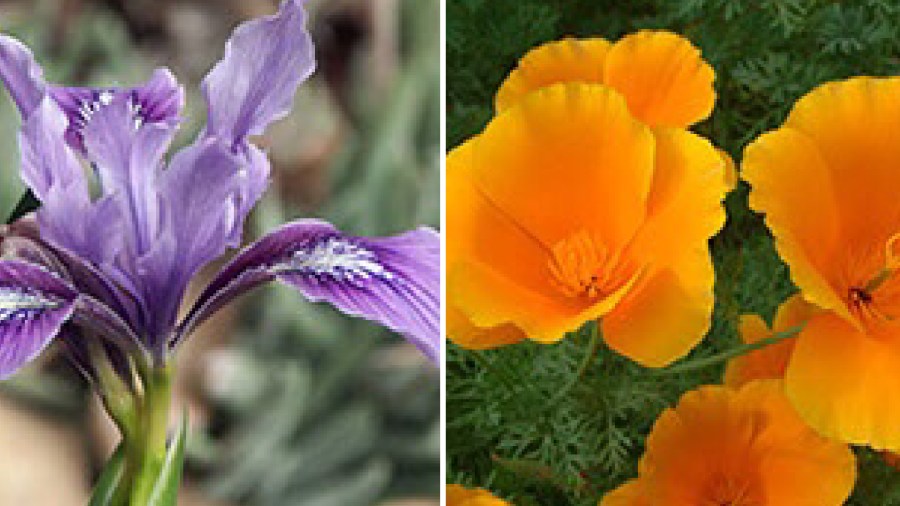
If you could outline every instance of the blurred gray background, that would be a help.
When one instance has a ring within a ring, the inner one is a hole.
[[[439,493],[439,374],[413,347],[375,325],[347,318],[326,307],[305,302],[292,290],[269,286],[254,293],[200,329],[178,356],[177,405],[189,410],[192,428],[182,504],[278,506],[433,505]],[[249,222],[246,241],[289,219],[318,215],[355,234],[391,234],[419,224],[439,223],[440,104],[439,83],[439,0],[309,0],[310,26],[317,48],[319,71],[299,92],[293,114],[256,142],[268,148],[273,160],[273,184]],[[238,22],[276,10],[276,0],[0,0],[0,30],[23,39],[35,52],[51,81],[73,85],[131,85],[145,80],[155,66],[170,66],[187,90],[186,125],[177,143],[190,141],[206,117],[197,84],[222,53],[225,40]],[[53,349],[38,362],[0,386],[0,506],[83,506],[99,467],[118,439],[86,385]],[[6,218],[24,191],[18,178],[17,115],[5,92],[0,92],[0,217]]]

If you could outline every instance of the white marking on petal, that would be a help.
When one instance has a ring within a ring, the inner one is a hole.
[[[98,101],[100,105],[106,106],[112,103],[114,96],[113,92],[107,90],[101,92],[98,97]]]
[[[48,310],[57,309],[61,304],[59,301],[45,296],[17,288],[5,287],[0,287],[0,323],[13,320],[27,320],[38,314]]]
[[[390,279],[394,276],[379,261],[374,252],[348,240],[338,237],[330,237],[320,242],[316,242],[296,251],[287,262],[276,267],[277,271],[329,277],[340,280],[349,281],[366,280],[372,278]]]

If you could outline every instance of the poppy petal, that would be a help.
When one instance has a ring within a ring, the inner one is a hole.
[[[619,353],[647,367],[663,367],[683,356],[702,340],[709,328],[714,299],[713,292],[714,270],[707,250],[698,250],[695,255],[685,257],[678,263],[653,275],[634,289],[632,293],[602,319],[603,336],[608,345]]]
[[[639,480],[632,480],[621,485],[604,496],[599,506],[651,506],[648,494]]]
[[[576,82],[603,84],[603,78],[605,57],[611,46],[609,42],[601,38],[579,39],[568,38],[539,46],[531,50],[522,57],[517,66],[502,84],[495,98],[495,109],[499,113],[514,105],[531,92],[557,83]]]
[[[900,92],[900,78],[868,78],[862,77],[822,85],[798,100],[784,126],[802,132],[813,142],[828,165],[831,188],[835,189],[834,198],[839,213],[837,217],[847,244],[858,244],[883,247],[888,238],[897,232],[900,203],[897,198],[898,182],[897,161],[900,157],[900,145],[897,134],[900,129],[900,102],[896,98]]]
[[[724,377],[724,383],[729,386],[738,387],[755,379],[783,379],[797,338],[789,338],[738,357],[728,362]],[[750,344],[771,336],[774,333],[786,331],[803,324],[815,314],[817,308],[804,300],[801,295],[796,294],[783,303],[778,309],[771,330],[758,315],[741,315],[739,330],[740,336],[745,343]]]
[[[511,321],[526,334],[528,338],[545,343],[556,342],[565,337],[566,333],[577,330],[586,322],[603,317],[613,309],[640,279],[640,272],[636,273],[613,292],[586,305],[582,303],[571,303],[566,307],[553,299],[523,290],[514,282],[500,276],[489,266],[469,262],[460,262],[455,270],[448,274],[448,298],[461,302],[460,307],[477,327],[494,327]]]
[[[762,430],[757,429],[753,445],[763,451],[758,464],[760,485],[765,492],[765,498],[768,504],[785,504],[815,506],[844,504],[853,488],[856,478],[856,464],[854,455],[847,445],[815,433],[803,422],[782,391],[782,381],[752,381],[739,390],[734,400],[735,406],[752,416],[762,414],[767,422]]]
[[[647,279],[603,320],[604,338],[613,349],[644,365],[654,367],[664,366],[685,354],[702,339],[709,327],[713,304],[714,274],[707,245],[709,239],[724,225],[725,217],[722,201],[728,190],[723,174],[724,164],[719,154],[706,140],[683,130],[663,128],[656,130],[656,165],[648,205],[648,218],[629,248],[629,256],[642,259],[641,263],[648,265]]]
[[[715,71],[703,60],[699,50],[687,39],[671,32],[659,31],[640,31],[623,37],[613,45],[606,58],[604,82],[624,95],[633,114],[648,125],[685,128],[708,117],[713,109],[716,95],[713,86]]]
[[[853,320],[836,288],[837,281],[832,279],[834,260],[844,248],[840,234],[840,212],[837,207],[836,190],[829,165],[822,157],[818,148],[808,136],[794,129],[784,128],[762,135],[745,149],[741,172],[752,188],[749,198],[750,207],[765,214],[766,223],[775,237],[775,244],[780,256],[789,264],[792,280],[800,289],[805,299],[821,307],[837,311],[848,320]]]
[[[725,222],[725,211],[722,203],[729,190],[725,175],[726,164],[717,150],[705,139],[687,131],[670,128],[658,128],[653,131],[656,142],[655,166],[648,204],[646,221],[629,247],[629,254],[647,259],[657,266],[664,266],[677,261],[680,255],[707,249],[707,241],[721,229]],[[660,244],[667,245],[661,249]]]
[[[854,455],[847,445],[820,436],[803,423],[784,395],[781,382],[777,380],[762,380],[749,383],[738,390],[720,386],[704,386],[683,395],[675,408],[666,410],[656,422],[645,444],[646,451],[639,464],[639,477],[624,491],[652,504],[681,505],[710,504],[783,504],[811,506],[843,504],[852,490],[856,475]],[[618,504],[642,504],[632,501]]]
[[[900,349],[885,336],[866,335],[833,313],[822,313],[812,318],[799,335],[786,374],[785,383],[786,393],[804,420],[821,434],[854,444],[866,444],[877,449],[900,450],[900,404],[884,401],[896,397],[897,373],[900,368]]]
[[[488,328],[477,327],[457,308],[448,305],[447,314],[447,334],[449,339],[456,344],[465,348],[476,350],[490,349],[519,342],[525,339],[524,333],[513,325],[508,323]]]
[[[508,285],[510,292],[498,292],[495,287],[491,289],[493,298],[514,297],[521,292],[527,292],[537,306],[547,308],[557,305],[546,294],[555,292],[555,287],[551,284],[546,265],[549,257],[546,249],[511,217],[492,203],[473,181],[473,157],[476,143],[480,141],[476,137],[453,150],[447,157],[447,179],[446,192],[448,205],[447,214],[447,262],[448,276],[452,276],[461,260],[477,262],[490,267],[499,277],[515,281]],[[465,306],[465,301],[453,299],[454,291],[448,293],[450,306]],[[479,291],[489,290],[487,286],[477,287]],[[505,323],[499,322],[488,327]]]
[[[581,230],[600,236],[611,251],[619,251],[631,238],[644,218],[653,171],[654,139],[649,129],[632,117],[620,95],[610,88],[600,85],[576,84],[557,84],[531,93],[517,105],[495,118],[480,137],[473,154],[473,182],[497,207],[533,234],[547,248]]]

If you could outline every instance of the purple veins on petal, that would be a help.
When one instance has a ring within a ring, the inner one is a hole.
[[[6,378],[39,354],[58,333],[61,327],[72,315],[77,294],[70,286],[43,268],[22,262],[5,260],[0,262],[0,379]]]
[[[126,136],[131,131],[136,131],[145,124],[176,124],[184,104],[184,92],[168,69],[157,69],[149,81],[140,86],[131,88],[101,88],[51,87],[49,93],[68,119],[68,127],[64,136],[67,143],[82,154],[87,154],[84,138],[84,130],[91,122],[97,113],[115,103],[124,103],[127,114],[121,126],[120,136]]]
[[[186,320],[184,332],[188,332],[228,301],[265,281],[278,279],[296,288],[308,299],[314,302],[328,302],[347,314],[372,320],[404,335],[434,362],[438,361],[440,345],[439,317],[440,313],[439,236],[432,230],[423,228],[389,238],[365,238],[344,235],[328,223],[316,220],[300,220],[280,228],[246,249],[232,263],[228,265],[205,291]]]
[[[34,59],[33,55],[27,47],[16,39],[0,34],[0,78],[6,87],[19,110],[23,119],[28,117],[39,104],[44,97],[46,88],[41,69]]]
[[[275,15],[248,21],[237,28],[226,45],[224,56],[203,80],[202,89],[209,108],[207,134],[240,144],[248,135],[261,135],[269,123],[283,117],[289,112],[297,86],[314,72],[315,61],[313,44],[305,26],[307,17],[301,0],[285,0]]]

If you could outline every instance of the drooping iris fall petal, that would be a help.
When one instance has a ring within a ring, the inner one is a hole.
[[[639,464],[638,477],[605,497],[601,506],[642,506],[646,505],[691,506],[706,504],[837,506],[843,504],[852,490],[856,475],[854,455],[846,445],[819,436],[803,423],[783,394],[780,380],[759,380],[747,384],[738,390],[720,386],[705,386],[685,394],[676,407],[665,411],[657,420],[646,442],[645,452]]]
[[[729,361],[724,376],[724,384],[736,388],[755,379],[783,379],[797,338],[790,338],[785,340],[745,354]],[[782,304],[778,310],[771,328],[757,315],[742,315],[739,328],[741,339],[747,344],[754,343],[771,336],[775,333],[786,331],[804,324],[816,313],[816,307],[808,303],[799,295],[794,295]]]
[[[509,506],[509,503],[494,496],[488,491],[483,489],[470,489],[460,485],[450,484],[446,486],[446,506]]]
[[[611,346],[639,362],[656,366],[667,364],[686,353],[705,334],[711,313],[713,274],[706,242],[724,223],[721,201],[726,193],[723,161],[709,142],[678,129],[649,129],[630,114],[623,98],[608,86],[565,83],[536,90],[493,120],[484,133],[458,148],[448,156],[448,305],[463,314],[470,329],[505,329],[501,342],[515,342],[507,324],[518,328],[526,338],[552,343],[591,319],[604,317],[603,332]],[[488,347],[489,332],[479,335],[477,346]]]
[[[37,356],[52,340],[59,332],[61,327],[72,315],[78,293],[65,282],[41,267],[23,262],[3,260],[0,264],[0,379],[4,379]]]
[[[328,223],[316,220],[300,220],[281,227],[248,247],[226,266],[205,290],[186,319],[178,335],[187,334],[230,300],[268,281],[279,280],[297,289],[312,302],[328,302],[347,314],[375,321],[402,334],[435,363],[440,359],[440,239],[434,230],[423,228],[395,236],[382,238],[354,237],[343,234]]]
[[[900,229],[900,172],[896,171],[900,153],[900,78],[855,78],[820,86],[797,102],[784,126],[755,140],[745,151],[742,174],[752,187],[750,205],[764,214],[778,248],[804,298],[824,310],[811,319],[799,336],[787,368],[785,390],[801,416],[817,430],[830,437],[885,449],[900,449],[900,409],[887,401],[900,379],[900,276],[897,272],[895,245]]]
[[[627,35],[613,44],[601,39],[567,39],[542,45],[527,53],[499,89],[495,101],[497,112],[506,110],[533,91],[556,83],[573,82],[606,84],[622,94],[634,116],[648,125],[685,128],[706,118],[712,112],[715,100],[714,71],[702,58],[699,50],[685,38],[671,32],[646,30]]]

